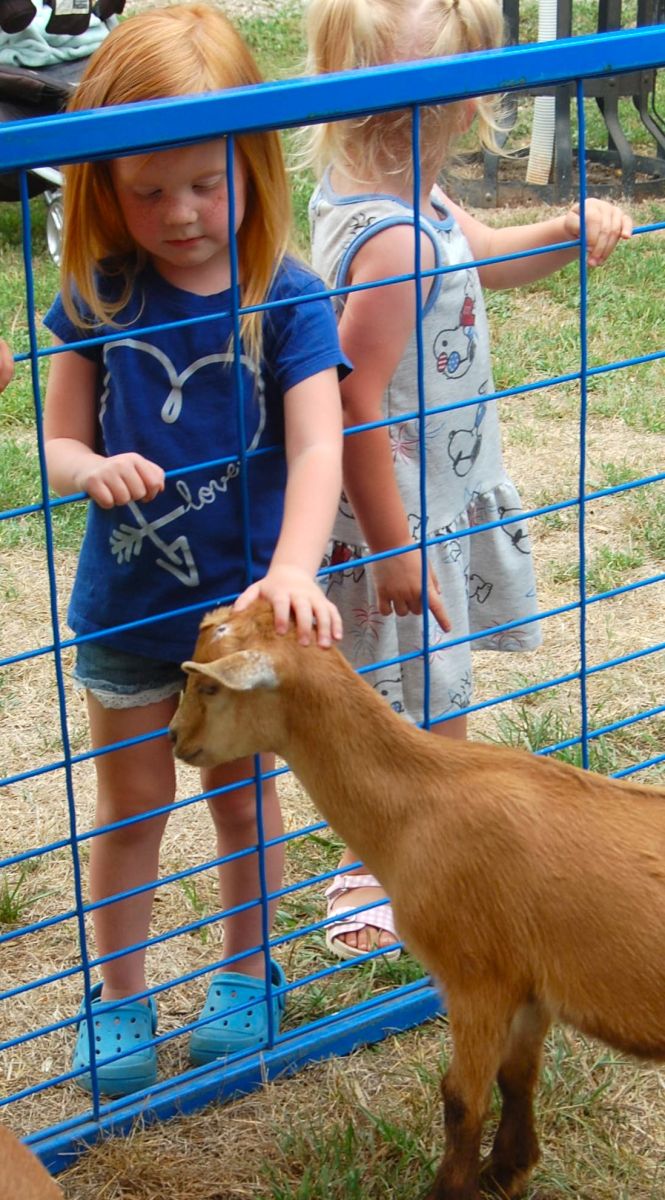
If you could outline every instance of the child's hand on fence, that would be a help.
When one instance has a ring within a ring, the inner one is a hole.
[[[373,565],[373,571],[379,610],[385,617],[394,611],[397,616],[402,616],[412,613],[418,615],[422,613],[422,579],[420,555],[415,550],[377,561]],[[428,563],[428,607],[437,622],[445,632],[450,632],[451,624],[441,598],[439,585],[431,566]]]
[[[620,240],[627,240],[631,237],[633,225],[631,217],[617,206],[601,199],[589,198],[585,204],[585,217],[588,266],[594,267],[603,264],[613,251]],[[566,215],[564,222],[567,237],[574,239],[580,236],[581,225],[579,204],[575,204]]]
[[[13,357],[10,348],[4,340],[0,338],[0,392],[4,391],[13,377],[14,368]]]
[[[335,605],[329,601],[319,586],[304,569],[284,564],[271,567],[264,578],[249,586],[236,600],[234,607],[237,611],[242,611],[261,596],[272,604],[276,632],[282,634],[287,632],[291,615],[294,619],[300,643],[307,646],[310,642],[313,628],[316,627],[316,639],[319,645],[324,648],[341,639],[343,631],[342,619]]]
[[[137,453],[130,452],[109,457],[94,455],[87,459],[77,474],[76,487],[88,493],[91,499],[105,509],[135,501],[150,501],[164,489],[164,472],[161,467]]]

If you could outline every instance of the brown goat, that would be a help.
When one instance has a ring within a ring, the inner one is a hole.
[[[428,1200],[478,1200],[480,1187],[510,1198],[520,1194],[539,1155],[532,1108],[544,1038],[554,1018],[627,1053],[665,1060],[665,790],[616,781],[522,751],[437,737],[404,722],[349,666],[338,651],[299,645],[294,635],[276,635],[270,607],[261,603],[240,614],[220,608],[203,619],[193,661],[184,664],[188,684],[170,729],[177,756],[195,766],[208,766],[256,752],[274,751],[288,762],[322,815],[379,879],[392,899],[399,935],[444,988],[453,1040],[453,1059],[442,1083],[447,1147]],[[495,1079],[502,1095],[502,1112],[490,1159],[479,1172],[481,1133]]]
[[[64,1200],[62,1191],[33,1153],[15,1137],[13,1133],[5,1126],[0,1126],[0,1197],[4,1200]]]

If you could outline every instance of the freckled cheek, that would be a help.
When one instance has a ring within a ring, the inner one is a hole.
[[[214,228],[218,234],[227,235],[228,231],[228,197],[224,194],[220,194],[218,197],[210,198],[206,203],[204,208],[200,211],[205,224],[210,228]]]
[[[135,241],[142,246],[149,244],[159,229],[160,222],[156,213],[151,213],[133,208],[127,204],[123,209],[123,213],[128,230]]]

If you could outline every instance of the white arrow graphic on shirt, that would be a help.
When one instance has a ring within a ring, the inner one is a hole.
[[[131,557],[139,554],[146,537],[160,550],[164,557],[156,560],[157,564],[177,577],[185,586],[193,587],[199,584],[199,574],[186,536],[182,535],[169,544],[163,541],[157,534],[157,530],[184,515],[186,508],[182,505],[152,522],[147,521],[136,503],[132,501],[127,506],[138,523],[135,528],[123,523],[110,536],[111,551],[119,563],[129,561]]]

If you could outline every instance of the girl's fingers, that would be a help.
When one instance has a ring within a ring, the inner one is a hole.
[[[420,612],[420,607],[419,602],[415,608],[415,600],[410,603],[400,597],[398,597],[393,600],[393,610],[397,616],[405,616],[410,612]]]
[[[291,613],[292,604],[291,599],[288,595],[281,594],[267,595],[273,608],[275,631],[280,634],[285,634],[288,630]],[[294,604],[294,615],[298,632],[299,639],[301,634],[301,626],[299,616]],[[311,626],[311,614],[310,616],[310,628]]]
[[[292,617],[300,644],[309,645],[314,635],[320,646],[328,647],[332,640],[340,640],[343,632],[342,619],[337,609],[313,581],[309,589],[300,590],[278,587],[265,579],[256,582],[244,590],[234,603],[234,609],[240,612],[245,610],[257,599],[263,596],[272,606],[275,631],[279,634],[286,634]]]
[[[107,460],[101,469],[93,472],[82,484],[83,490],[87,491],[91,498],[103,508],[124,505],[132,501],[151,500],[163,487],[163,471],[152,464],[147,464],[148,468],[145,472],[134,461],[121,461]]]
[[[444,632],[450,632],[452,626],[441,598],[441,591],[439,581],[431,565],[429,565],[428,608]]]
[[[312,620],[316,630],[315,635],[318,645],[324,648],[330,647],[332,637],[332,607],[323,593],[318,594],[318,588],[312,604]]]
[[[313,619],[313,610],[309,598],[304,596],[291,598],[291,606],[293,611],[299,643],[302,645],[309,645],[312,637]]]
[[[341,641],[343,637],[343,623],[341,615],[339,611],[335,605],[328,601],[328,603],[331,615],[331,634],[334,641]]]
[[[631,217],[616,206],[607,202],[592,199],[588,202],[586,210],[586,221],[588,260],[591,266],[600,265],[606,261],[615,249],[619,240],[631,238],[633,225]]]
[[[601,220],[593,236],[589,241],[589,258],[596,265],[603,263],[613,251],[619,238],[621,226],[618,211],[610,211],[606,220]]]
[[[631,237],[633,225],[631,217],[616,206],[606,201],[590,197],[585,208],[585,225],[587,248],[587,259],[590,266],[597,266],[603,264],[613,252],[619,240],[625,240]],[[568,232],[571,237],[579,237],[581,230],[581,221],[579,204],[574,204],[568,215]]]
[[[327,599],[322,592],[320,601],[317,599],[313,607],[317,631],[317,639],[319,646],[326,648],[330,646],[332,642],[341,640],[343,633],[343,625],[341,616],[335,605]]]
[[[165,482],[163,469],[148,460],[140,460],[135,467],[136,474],[142,483],[145,490],[143,498],[149,501],[155,498],[158,493],[164,490]],[[137,496],[136,499],[141,498]]]
[[[389,616],[392,611],[392,601],[387,597],[383,591],[379,591],[377,595],[377,602],[380,614],[383,616]]]
[[[109,509],[115,506],[115,501],[110,488],[102,481],[94,481],[87,487],[81,489],[88,492],[90,499],[103,509]]]
[[[234,610],[239,612],[244,611],[256,598],[257,600],[261,593],[259,583],[254,583],[249,586],[236,600],[233,605]]]
[[[94,500],[103,507],[111,507],[126,504],[132,499],[131,491],[122,477],[115,474],[105,472],[93,478],[86,489]]]
[[[439,595],[434,589],[430,589],[428,604],[430,611],[443,631],[450,632],[452,625]]]

